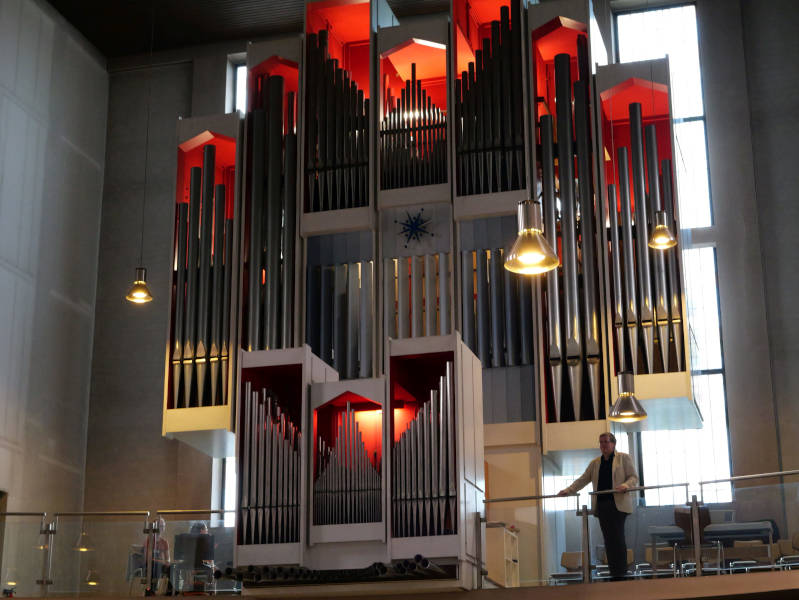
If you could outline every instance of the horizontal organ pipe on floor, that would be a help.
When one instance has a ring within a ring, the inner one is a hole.
[[[449,288],[450,272],[450,256],[447,252],[429,255],[384,259],[384,298],[385,333],[386,337],[399,338],[441,335],[450,334]]]
[[[504,258],[502,249],[467,251],[461,252],[462,270],[462,296],[461,300],[464,341],[480,358],[484,368],[525,365],[531,364],[533,354],[532,305],[532,283],[529,277],[513,274],[502,267]]]
[[[229,361],[228,343],[230,324],[229,305],[232,268],[230,263],[233,241],[232,220],[225,217],[226,203],[225,185],[214,185],[214,170],[215,146],[208,144],[204,150],[203,168],[193,167],[190,172],[189,204],[181,203],[177,211],[175,254],[175,302],[172,365],[172,391],[174,408],[210,406],[227,404],[227,372]]]
[[[294,131],[295,93],[284,94],[284,81],[282,76],[265,76],[259,88],[267,89],[262,106],[256,105],[247,118],[251,141],[250,163],[248,270],[248,296],[246,302],[247,335],[245,350],[260,350],[294,346],[293,328],[296,208],[296,135]],[[287,113],[282,112],[286,100]]]
[[[306,330],[306,340],[316,355],[336,369],[342,379],[350,379],[368,377],[372,375],[372,346],[374,313],[372,303],[373,275],[373,261],[362,261],[355,263],[309,267],[307,271]]]

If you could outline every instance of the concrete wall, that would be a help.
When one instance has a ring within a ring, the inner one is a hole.
[[[699,35],[699,47],[705,103],[714,224],[711,232],[693,231],[694,242],[702,243],[703,238],[716,239],[717,261],[727,398],[729,434],[733,475],[777,471],[780,465],[769,360],[769,342],[766,324],[766,313],[758,204],[760,199],[756,194],[751,131],[740,4],[737,0],[699,0],[696,5]]]
[[[203,508],[211,506],[212,459],[187,445],[161,436],[165,345],[167,337],[177,153],[176,130],[177,118],[224,112],[228,53],[243,51],[244,43],[161,53],[152,58],[137,56],[116,60],[109,65],[110,80],[105,187],[103,195],[92,388],[88,430],[85,510]],[[148,268],[148,281],[154,300],[147,305],[133,305],[123,300],[139,260],[140,227],[143,203],[148,86],[150,90],[150,107],[146,205],[144,209],[143,265]]]
[[[49,6],[34,0],[3,0],[0,4],[0,489],[8,491],[8,510],[77,510],[82,506],[93,333],[101,200],[104,174],[108,81],[105,60]]]
[[[795,3],[785,0],[765,3],[746,0],[742,4],[743,38],[750,107],[758,222],[760,234],[761,261],[763,269],[773,392],[775,401],[780,449],[783,469],[799,469],[799,446],[795,442],[799,424],[799,371],[796,367],[799,362],[799,286],[799,254],[794,243],[799,222],[799,203],[796,198],[799,181],[797,142],[799,138],[799,117],[796,100],[799,95],[799,75],[793,65],[799,64],[799,12]]]

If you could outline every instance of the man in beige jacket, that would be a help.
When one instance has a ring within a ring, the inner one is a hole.
[[[562,496],[574,494],[591,482],[594,491],[613,490],[617,492],[592,496],[592,512],[599,520],[604,539],[605,547],[610,573],[613,580],[621,580],[625,578],[627,570],[627,551],[624,530],[625,519],[633,510],[634,493],[626,492],[629,488],[637,486],[638,476],[631,458],[628,454],[615,451],[616,439],[612,433],[606,432],[599,435],[600,456],[590,462],[584,473],[569,486],[558,493]]]

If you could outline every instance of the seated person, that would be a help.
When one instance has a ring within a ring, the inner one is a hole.
[[[165,535],[166,525],[164,518],[159,518],[158,526],[160,531],[154,535],[155,542],[152,555],[153,565],[153,576],[157,578],[168,573],[170,561],[170,548],[169,543]],[[147,536],[144,545],[144,552],[145,560],[150,547],[152,536]]]
[[[205,522],[201,521],[192,522],[188,533],[179,534],[175,536],[175,556],[176,564],[183,573],[189,574],[189,585],[196,585],[204,578],[210,580],[214,563],[214,541],[213,536],[208,534],[208,528]]]

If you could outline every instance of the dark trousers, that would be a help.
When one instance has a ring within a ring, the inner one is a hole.
[[[627,571],[627,551],[624,526],[627,513],[618,510],[611,495],[608,500],[602,500],[598,501],[596,510],[600,525],[603,534],[606,554],[611,577],[615,580],[624,579]]]

